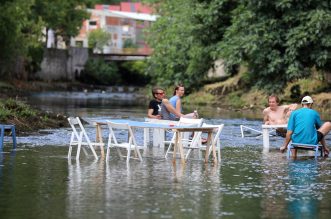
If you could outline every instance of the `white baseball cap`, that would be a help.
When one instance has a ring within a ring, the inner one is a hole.
[[[313,99],[309,96],[305,96],[305,98],[304,96],[301,102],[303,104],[309,104],[313,103]]]

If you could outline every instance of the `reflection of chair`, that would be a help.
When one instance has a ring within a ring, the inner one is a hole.
[[[140,148],[137,144],[133,132],[129,124],[123,123],[115,123],[107,120],[107,124],[109,128],[109,133],[108,144],[107,148],[106,161],[108,161],[110,150],[111,147],[115,147],[121,159],[124,157],[121,152],[119,148],[125,148],[127,151],[127,161],[128,163],[131,157],[131,150],[133,150],[140,161],[142,161],[142,158],[138,148]],[[121,136],[127,139],[120,142],[118,139],[115,134],[115,130],[120,132],[118,136]],[[124,130],[125,134],[122,134]]]
[[[197,127],[201,127],[203,120],[202,118],[198,119],[184,118],[182,116],[177,124],[177,126],[186,126]],[[183,135],[181,139],[182,139],[182,143],[184,147],[189,147],[187,146],[193,142],[191,141],[194,140],[197,138],[198,132],[195,132],[193,135],[192,140],[191,139],[190,141],[190,136],[192,133],[185,132],[187,133],[182,133]],[[173,149],[175,142],[175,136],[174,134],[171,140],[172,141],[165,141],[165,143],[169,143],[169,145],[165,155],[166,160],[168,155],[169,154],[174,154]]]
[[[247,137],[254,137],[258,138],[262,136],[262,131],[260,131],[256,129],[249,127],[248,126],[240,125],[241,133],[242,138]],[[245,137],[245,130],[249,130],[257,133],[259,134],[253,136],[251,135],[246,135]],[[275,129],[273,129],[268,132],[270,133],[275,132]],[[268,136],[272,136],[271,134]]]
[[[94,146],[104,146],[104,144],[103,143],[91,142],[79,118],[80,117],[71,117],[69,118],[68,119],[69,123],[72,129],[71,139],[70,142],[68,154],[68,159],[71,159],[72,146],[77,145],[77,149],[76,160],[79,160],[80,152],[82,144],[83,145],[88,146],[91,150],[96,160],[98,157],[93,147]],[[87,153],[83,147],[83,151],[84,151],[86,155]]]
[[[292,154],[291,150],[293,149],[298,150],[308,150],[315,151],[315,157],[316,159],[320,150],[320,155],[323,156],[323,149],[322,145],[303,144],[299,143],[290,143],[287,149],[287,157],[289,158]]]
[[[204,123],[202,126],[203,127],[214,127],[213,133],[213,137],[211,140],[212,145],[215,145],[218,156],[218,160],[222,159],[221,158],[220,143],[220,139],[219,137],[224,126],[224,124],[217,125],[213,125]],[[192,149],[199,149],[199,159],[201,159],[201,152],[202,150],[206,150],[206,145],[203,145],[201,142],[201,137],[202,133],[200,132],[198,132],[196,138],[194,139],[192,139],[192,143],[190,146],[188,151],[186,155],[186,159],[187,159]],[[211,149],[210,147],[208,156],[210,156],[211,151],[212,153],[212,147]]]

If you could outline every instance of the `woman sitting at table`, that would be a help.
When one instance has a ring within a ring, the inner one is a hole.
[[[184,85],[180,84],[175,87],[174,92],[174,96],[169,99],[162,99],[161,110],[161,115],[162,119],[171,120],[179,120],[180,117],[191,118],[197,118],[197,114],[196,113],[182,114],[182,110],[181,99],[185,92]]]

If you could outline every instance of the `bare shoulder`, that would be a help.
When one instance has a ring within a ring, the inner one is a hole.
[[[270,111],[270,107],[268,107],[263,110],[263,114],[268,114]]]

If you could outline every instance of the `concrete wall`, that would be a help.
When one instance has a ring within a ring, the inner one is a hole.
[[[68,52],[67,70],[68,74],[68,80],[75,80],[78,76],[79,78],[80,74],[84,68],[85,64],[87,61],[89,57],[89,53],[87,48],[70,48]]]
[[[88,59],[88,48],[70,48],[69,50],[55,49],[45,49],[44,53],[44,57],[41,66],[41,70],[36,73],[36,78],[45,81],[57,81],[61,80],[72,81],[80,74],[85,64]]]

